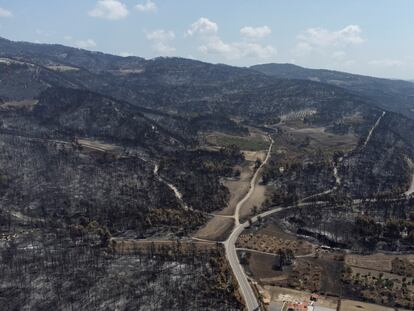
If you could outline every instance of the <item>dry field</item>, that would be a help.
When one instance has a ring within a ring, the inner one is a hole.
[[[82,139],[78,139],[77,142],[78,143],[83,147],[89,149],[98,151],[105,152],[113,151],[119,148],[115,145],[104,143],[94,140]]]
[[[23,100],[21,101],[13,101],[5,102],[4,104],[0,105],[0,108],[18,108],[33,109],[33,108],[38,102],[38,100]]]
[[[327,132],[325,128],[321,127],[310,127],[301,123],[296,122],[294,123],[290,123],[279,126],[284,132],[283,134],[278,136],[275,141],[277,148],[274,149],[275,152],[288,154],[290,158],[296,158],[306,153],[312,152],[321,148],[326,154],[331,154],[336,151],[350,151],[357,145],[358,139],[355,135],[350,134],[344,135],[339,135]]]
[[[240,210],[240,218],[245,219],[253,214],[253,211],[254,207],[257,207],[257,210],[260,211],[262,205],[265,201],[267,197],[266,193],[268,188],[267,186],[260,185],[256,185],[256,186],[251,196],[243,205]]]
[[[265,290],[270,293],[271,301],[276,302],[282,302],[309,301],[311,293],[285,288],[274,286],[264,286]],[[320,297],[315,305],[325,308],[331,309],[332,311],[336,311],[338,303],[338,301],[336,298],[328,297]]]
[[[249,274],[251,274],[253,278],[261,283],[267,283],[267,280],[271,279],[272,280],[282,280],[286,278],[281,271],[277,271],[272,268],[276,260],[276,256],[271,255],[252,252],[239,251],[238,250],[239,254],[243,252],[247,254],[248,258],[248,265],[245,267]]]
[[[264,252],[276,254],[280,250],[284,250],[291,249],[295,255],[295,256],[312,254],[315,249],[313,245],[308,242],[301,240],[288,240],[282,239],[271,235],[263,234],[259,234],[247,233],[240,236],[237,242],[237,247],[242,248],[246,248]]]
[[[202,251],[208,249],[215,249],[218,247],[216,243],[212,242],[211,243],[205,242],[193,241],[183,242],[177,243],[177,241],[171,240],[167,240],[163,241],[159,240],[155,241],[149,240],[139,240],[119,238],[112,238],[110,242],[110,246],[112,250],[116,253],[124,255],[137,253],[138,252],[143,253],[147,253],[151,251],[155,253],[166,247],[178,249],[189,252],[193,250],[198,251]]]
[[[401,281],[404,279],[409,283],[413,282],[414,278],[410,277],[407,277],[399,275],[393,273],[383,272],[374,269],[370,269],[362,268],[352,267],[352,275],[355,277],[360,276],[358,277],[366,279],[369,283],[374,283],[380,278],[384,279],[385,280],[392,280],[395,282],[395,286],[401,288]],[[410,285],[410,286],[406,287],[412,291],[414,291],[414,286]]]
[[[217,215],[208,221],[206,225],[200,229],[193,235],[195,238],[208,240],[215,241],[225,241],[228,236],[231,232],[234,226],[234,219]]]
[[[387,307],[383,307],[378,305],[361,302],[357,301],[347,300],[341,300],[340,308],[339,311],[393,311],[397,309]]]
[[[216,213],[222,215],[233,215],[237,204],[249,190],[250,181],[252,177],[254,170],[254,164],[246,161],[245,163],[240,166],[234,168],[240,170],[240,177],[237,179],[225,179],[223,183],[225,187],[227,187],[230,193],[230,197],[228,205],[222,210]]]
[[[256,151],[265,150],[268,148],[269,144],[266,137],[262,134],[257,132],[251,132],[249,136],[238,136],[225,134],[223,133],[215,132],[206,136],[206,139],[209,144],[215,146],[219,146],[223,147],[233,145],[237,145],[241,150]]]
[[[366,256],[349,254],[345,256],[345,264],[350,265],[348,266],[359,268],[384,272],[391,272],[391,263],[395,258],[406,259],[412,263],[414,263],[414,255],[398,255],[376,254]]]
[[[79,68],[63,65],[59,65],[53,65],[47,66],[47,68],[53,71],[62,72],[74,71],[78,71],[80,70]]]

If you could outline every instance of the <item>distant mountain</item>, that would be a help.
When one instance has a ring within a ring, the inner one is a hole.
[[[159,58],[148,60],[136,57],[125,58],[107,54],[87,51],[59,45],[50,45],[15,42],[0,38],[0,78],[5,81],[7,76],[16,77],[0,87],[0,98],[7,100],[37,99],[47,89],[51,87],[89,90],[133,105],[170,114],[177,114],[188,119],[202,115],[231,117],[238,116],[245,120],[273,120],[286,113],[309,109],[318,111],[324,117],[318,119],[332,122],[332,117],[338,118],[342,115],[351,113],[358,107],[375,108],[375,102],[349,92],[339,87],[314,81],[292,80],[283,77],[275,78],[255,70],[218,64],[213,64],[181,58]],[[197,127],[204,128],[208,122],[208,129],[214,130],[212,126],[237,130],[233,125],[202,118],[196,122],[203,122]],[[168,124],[176,123],[169,119]]]
[[[44,66],[64,65],[71,67],[80,67],[95,72],[103,70],[107,70],[127,68],[131,70],[140,66],[144,59],[137,57],[123,57],[97,52],[93,52],[76,48],[55,44],[38,44],[26,42],[15,42],[0,37],[0,57],[11,57],[17,59],[22,59]]]
[[[372,99],[380,106],[384,109],[396,112],[402,113],[410,118],[414,119],[414,85],[408,81],[384,79],[346,73],[336,71],[317,69],[309,69],[290,64],[265,64],[249,67],[252,69],[270,76],[282,79],[303,79],[315,81],[337,86],[351,91],[355,93]]]

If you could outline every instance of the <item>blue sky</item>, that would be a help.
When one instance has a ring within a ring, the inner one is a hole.
[[[160,56],[177,56],[198,59],[215,63],[224,63],[240,66],[272,62],[284,63],[288,62],[312,68],[325,68],[384,77],[414,79],[414,0],[349,0],[345,1],[321,0],[255,0],[204,0],[29,0],[0,0],[0,35],[10,39],[46,43],[57,43],[122,55],[133,55],[149,58]]]

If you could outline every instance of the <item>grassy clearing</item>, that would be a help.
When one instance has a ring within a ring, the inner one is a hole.
[[[391,271],[391,263],[395,258],[406,259],[411,262],[414,262],[414,255],[390,255],[384,254],[362,255],[350,254],[345,256],[345,263],[350,266],[364,269],[370,269],[374,268],[378,271],[389,272]]]
[[[341,303],[340,311],[392,311],[397,309],[392,308],[384,307],[378,305],[372,304],[356,301],[346,300],[342,300]]]
[[[265,150],[269,147],[269,143],[261,137],[257,136],[249,136],[247,137],[235,136],[219,133],[215,133],[207,136],[207,140],[210,144],[225,147],[232,145],[236,145],[242,150],[249,150],[254,151]]]
[[[273,148],[273,154],[285,154],[287,159],[293,160],[302,158],[304,156],[309,155],[322,154],[329,158],[331,158],[334,152],[339,151],[348,152],[352,150],[357,146],[358,139],[354,134],[338,135],[325,131],[325,128],[305,127],[296,127],[280,126],[279,128],[284,132],[274,137],[275,143],[275,148]]]
[[[103,143],[95,140],[83,139],[78,139],[77,142],[83,147],[104,152],[108,151],[112,151],[118,148],[117,147],[117,146],[110,144]]]
[[[28,100],[17,101],[13,101],[5,102],[4,104],[0,105],[1,108],[21,108],[32,109],[38,102],[38,100],[32,100],[28,99]]]
[[[77,71],[79,71],[79,68],[63,65],[51,65],[46,67],[48,68],[48,69],[59,72]]]

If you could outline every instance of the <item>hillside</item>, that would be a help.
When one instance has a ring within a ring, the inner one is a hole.
[[[362,96],[371,98],[380,106],[384,109],[401,113],[413,119],[414,117],[414,85],[409,82],[401,80],[394,80],[377,78],[340,72],[337,71],[309,69],[290,64],[265,64],[249,67],[252,69],[267,75],[283,79],[302,79],[316,81],[326,83],[344,88]]]
[[[15,42],[0,38],[0,253],[0,266],[5,276],[0,282],[0,301],[15,309],[98,309],[90,301],[111,311],[114,306],[143,309],[150,303],[160,309],[239,310],[242,300],[238,289],[239,279],[230,268],[238,259],[228,263],[229,240],[223,246],[216,243],[241,230],[248,229],[252,238],[273,212],[282,214],[273,220],[281,231],[287,229],[298,239],[306,237],[316,250],[322,243],[363,252],[378,250],[409,250],[413,235],[411,190],[414,184],[414,120],[410,118],[412,84],[324,70],[316,71],[289,65],[270,64],[244,68],[180,58],[155,58],[123,57],[62,46]],[[373,238],[358,227],[365,212],[384,229],[390,211],[402,232],[395,247],[385,231]],[[274,269],[275,255],[280,261],[287,249],[278,249],[266,263],[256,262],[263,270]],[[168,298],[168,292],[195,300],[185,306],[180,298]],[[317,253],[305,253],[304,259],[316,259]],[[401,203],[401,210],[394,210],[394,200]],[[348,228],[342,237],[336,228]],[[321,225],[333,232],[323,235]],[[331,240],[332,236],[343,238],[343,242]]]
[[[305,108],[313,108],[319,111],[341,110],[342,105],[376,105],[367,99],[352,95],[340,88],[320,83],[295,80],[275,79],[254,70],[223,65],[215,65],[193,60],[177,58],[158,58],[151,60],[144,60],[140,58],[124,58],[100,53],[96,53],[54,45],[37,45],[28,43],[14,42],[2,39],[0,43],[0,56],[18,60],[26,67],[20,68],[17,75],[16,70],[11,64],[3,63],[9,73],[18,76],[17,85],[27,84],[27,94],[4,90],[0,96],[11,100],[20,99],[35,98],[44,90],[46,85],[61,86],[91,90],[134,105],[167,112],[188,115],[196,113],[218,113],[232,116],[237,115],[247,119],[261,116],[265,114],[270,118],[275,118],[285,113]],[[33,78],[32,70],[40,73],[34,84],[30,82]],[[92,63],[93,70],[89,69]]]

